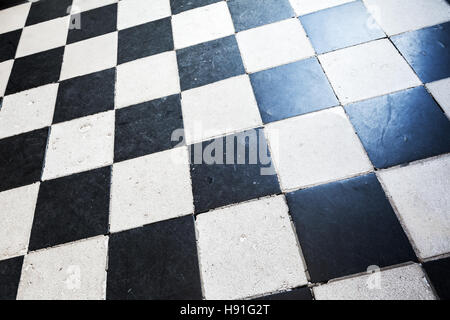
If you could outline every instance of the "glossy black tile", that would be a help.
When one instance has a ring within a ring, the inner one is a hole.
[[[271,166],[272,162],[265,138],[263,129],[260,128],[196,144],[190,146],[190,168],[194,200],[195,213],[200,213],[223,206],[273,194],[281,193],[276,173]]]
[[[450,123],[436,103],[422,86],[411,89],[345,106],[346,111],[374,166],[378,168],[384,168],[425,158],[445,153],[450,152]]]
[[[116,74],[116,68],[110,69],[62,81],[59,84],[58,92],[54,114],[53,123],[66,121],[114,109],[115,82]]]
[[[17,30],[1,34],[0,35],[0,63],[7,60],[14,59],[19,40],[21,35],[22,29],[18,29],[20,30]]]
[[[408,240],[375,175],[369,175],[348,179],[294,192],[287,194],[288,205],[296,228],[300,244],[312,282],[323,282],[335,278],[366,271],[369,266],[374,265],[383,267],[416,260],[414,252]]]
[[[417,74],[424,84],[426,83],[450,77],[450,21],[443,24],[415,31],[404,33],[391,38],[393,42]]]
[[[0,2],[0,10],[6,9],[14,6],[28,2],[27,0],[3,0],[1,1]]]
[[[72,6],[72,0],[40,0],[32,3],[26,23],[26,26],[46,21],[65,16],[70,14],[71,4]]]
[[[125,160],[169,149],[178,144],[180,141],[172,141],[171,136],[174,130],[179,129],[183,129],[183,122],[180,98],[179,94],[151,101],[117,110],[116,113],[114,158],[116,162]]]
[[[316,12],[300,17],[300,20],[317,53],[319,54],[359,44],[365,42],[385,37],[385,34],[368,12],[362,1],[356,1]]]
[[[119,31],[118,38],[118,64],[120,64],[148,56],[172,50],[174,49],[172,34],[171,19],[169,18],[165,18],[160,20],[154,21]]]
[[[47,84],[57,82],[59,79],[62,62],[64,51],[64,47],[58,48],[38,53],[16,59],[13,66],[7,87],[5,95],[7,95],[37,87]]]
[[[263,122],[267,123],[310,112],[338,105],[339,103],[321,67],[316,58],[308,59],[252,74],[251,73],[250,78]]]
[[[186,90],[201,86],[245,73],[245,71],[235,36],[234,35],[200,44],[176,51],[178,64],[181,89]]]
[[[48,133],[48,128],[45,128],[7,138],[0,140],[0,191],[2,191],[30,184],[40,180],[43,164]]]
[[[20,279],[22,266],[23,262],[23,256],[17,257],[0,261],[0,300],[15,300],[16,298],[18,288]]]
[[[202,298],[196,243],[194,221],[191,215],[180,218],[169,220],[122,232],[111,234],[109,241],[109,253],[107,279],[107,289],[106,298],[110,300],[121,299],[149,299],[153,300],[170,299],[181,299],[186,300]]]
[[[252,0],[231,0],[227,1],[236,31],[237,32],[282,20],[296,16],[288,0],[260,0],[256,1]]]
[[[274,294],[266,296],[261,297],[254,300],[313,300],[312,295],[310,289],[307,287],[303,287],[286,292]]]
[[[423,264],[423,266],[436,292],[440,299],[445,300],[450,300],[450,257],[441,259],[427,262]]]
[[[110,5],[87,11],[82,12],[71,16],[71,24],[72,28],[69,29],[67,40],[68,44],[109,33],[117,30],[117,4],[112,4]],[[79,18],[79,28],[74,21]]]
[[[110,187],[111,166],[90,171],[42,182],[39,190],[29,245],[30,251],[100,235],[108,233],[109,215]]]
[[[189,10],[208,5],[218,2],[223,1],[221,0],[170,0],[171,10],[172,10],[172,14],[176,14]]]

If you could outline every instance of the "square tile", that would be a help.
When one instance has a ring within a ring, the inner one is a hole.
[[[72,0],[41,0],[32,2],[26,22],[26,26],[35,24],[54,19],[68,15],[70,13],[72,2]]]
[[[53,119],[53,123],[62,122],[114,109],[115,79],[116,81],[116,69],[114,68],[96,72],[86,75],[65,80],[60,82],[56,102],[55,110]]]
[[[64,80],[70,78],[110,68],[116,66],[117,62],[117,49],[118,43],[117,36],[117,32],[113,32],[108,34],[82,41],[65,46],[64,61],[62,66],[60,80]]]
[[[71,19],[79,19],[80,24],[79,28],[75,27],[70,29],[68,33],[67,40],[68,44],[84,40],[106,34],[117,30],[117,4],[116,3],[76,14],[71,16]]]
[[[316,300],[435,300],[435,297],[422,269],[417,263],[405,266],[381,271],[377,274],[363,275],[336,281],[323,285],[315,287],[313,289]],[[379,287],[375,287],[376,277],[380,277]]]
[[[120,0],[118,6],[118,18],[117,25],[119,30],[127,28],[148,22],[171,16],[171,12],[169,0],[154,0],[150,1],[146,0]]]
[[[0,11],[0,21],[3,21],[0,25],[0,34],[12,31],[23,28],[29,12],[31,4],[32,3],[28,2],[23,4],[11,7]]]
[[[170,51],[122,64],[117,67],[117,72],[116,93],[115,100],[116,108],[120,108],[171,95],[179,93],[180,89],[178,72],[178,68],[174,51]]]
[[[98,0],[94,1],[90,0],[73,0],[71,10],[71,14],[74,14],[86,11],[109,5],[115,3],[116,3],[120,0]]]
[[[297,19],[288,19],[283,21],[241,32],[236,35],[244,64],[247,72],[251,73],[303,59],[314,55],[315,53],[300,23]]]
[[[227,36],[234,34],[234,28],[230,13],[226,1],[220,1],[220,2],[210,5],[187,11],[173,16],[172,21],[175,48],[179,49]]]
[[[29,250],[32,251],[104,234],[108,233],[111,174],[111,166],[102,168],[61,178],[43,182],[40,187],[34,217],[29,246]]]
[[[40,180],[43,164],[46,146],[47,142],[48,128],[44,128],[38,130],[18,135],[0,140],[0,191],[2,191],[34,183]]]
[[[287,194],[288,205],[296,228],[300,244],[312,282],[324,282],[328,280],[366,271],[371,266],[384,267],[417,260],[409,242],[375,175],[370,174],[293,192]]]
[[[120,64],[152,55],[158,54],[166,51],[170,51],[174,49],[172,34],[172,27],[170,18],[166,18],[154,21],[119,31],[118,40],[118,64]]]
[[[179,94],[170,96],[121,109],[116,110],[115,133],[115,139],[114,158],[116,162],[138,157],[170,149],[179,143],[179,141],[172,140],[172,134],[177,130],[183,130],[183,119]]]
[[[179,50],[176,51],[179,70],[181,90],[186,90],[201,86],[245,73],[245,71],[235,36],[226,37]]]
[[[346,111],[374,166],[378,168],[384,168],[450,152],[450,123],[434,101],[422,86],[411,89],[349,105],[345,107]]]
[[[107,258],[107,237],[99,237],[48,249],[30,253],[24,258],[22,273],[17,296],[17,300],[100,300],[105,299],[105,293]]]
[[[200,213],[216,208],[257,198],[280,193],[280,190],[276,173],[273,168],[272,160],[268,148],[263,129],[259,128],[200,143],[190,146],[192,188],[193,189],[195,212]]]
[[[240,204],[222,209],[215,210],[198,216],[196,222],[198,237],[199,259],[205,295],[205,299],[240,299],[307,284],[305,270],[290,219],[287,206],[283,195]]]
[[[1,10],[16,6],[20,4],[27,2],[27,0],[8,0],[6,1],[2,1],[0,4],[0,10]]]
[[[0,96],[3,96],[7,87],[8,81],[9,80],[12,69],[14,62],[14,60],[6,60],[8,61],[1,62],[0,65]]]
[[[262,123],[248,75],[242,75],[217,82],[201,87],[182,92],[183,117],[185,125],[186,143],[190,144],[203,141],[217,136],[240,131],[261,125]]]
[[[326,76],[316,58],[312,58],[300,61],[256,73],[249,75],[263,121],[267,123],[339,105],[339,103],[330,85]]]
[[[301,288],[300,288],[289,291],[282,292],[264,296],[256,299],[255,300],[264,300],[268,301],[273,300],[313,300],[312,293],[311,295],[311,290],[307,287],[303,287]]]
[[[425,83],[439,80],[450,77],[450,22],[444,24],[435,26],[428,28],[406,33],[392,37],[392,41],[415,71],[421,80]],[[450,8],[449,10],[449,20],[450,18]]]
[[[269,141],[283,190],[287,190],[319,184],[341,179],[372,170],[372,166],[363,149],[350,123],[341,107],[330,109],[270,124],[267,128]]]
[[[136,227],[193,213],[193,201],[189,175],[188,153],[186,147],[181,147],[114,164],[113,168],[110,227],[111,233]]]
[[[58,81],[60,73],[64,52],[64,47],[54,49],[15,59],[8,84],[6,88],[6,94],[10,94],[38,87]],[[2,92],[0,83],[0,93]]]
[[[294,12],[288,0],[261,0],[257,1],[251,0],[228,0],[227,2],[232,16],[235,28],[237,32],[286,19],[294,16]]]
[[[222,1],[223,0],[170,0],[171,10],[172,10],[172,14],[178,14],[182,12],[200,7],[208,5]]]
[[[424,267],[427,274],[432,283],[433,287],[441,300],[450,300],[450,257],[437,260],[431,261],[424,263]]]
[[[2,106],[0,109],[0,139],[41,128],[51,125],[58,88],[58,84],[51,84],[24,91],[4,97]]]
[[[344,104],[373,97],[380,95],[397,91],[422,84],[410,67],[390,42],[389,40],[383,39],[336,51],[318,57],[340,101]]]
[[[351,46],[385,37],[385,33],[382,30],[376,23],[366,9],[363,3],[359,1],[355,1],[344,5],[334,7],[300,17],[303,26],[317,53],[320,54]]]
[[[26,254],[28,250],[28,246],[35,208],[39,187],[39,183],[34,184],[1,192],[0,193],[0,206],[2,209],[0,212],[0,228],[2,232],[0,236],[0,260]]]
[[[339,5],[350,2],[355,0],[289,0],[296,13],[298,16],[307,14],[324,9]]]
[[[5,61],[10,60],[15,58],[16,51],[22,31],[21,29],[1,34],[0,35],[0,63]]]
[[[450,6],[446,0],[363,0],[366,6],[380,25],[389,36],[438,24],[450,20]]]
[[[42,180],[47,180],[112,164],[113,160],[114,134],[114,111],[106,112],[54,125],[51,128]]]
[[[450,76],[449,78],[430,83],[426,84],[427,89],[428,89],[434,98],[439,104],[446,114],[449,119],[450,117]]]
[[[450,253],[450,195],[447,190],[450,190],[450,179],[447,178],[450,171],[450,157],[446,156],[439,158],[403,167],[380,171],[379,175],[387,193],[391,198],[404,225],[418,250],[419,257],[423,259],[443,254]]]
[[[21,273],[23,260],[23,256],[18,257],[6,260],[0,261],[0,300],[16,300],[17,291],[19,284]]]
[[[192,215],[181,218],[165,221],[139,228],[111,235],[109,247],[107,290],[107,300],[129,300],[134,299],[145,300],[191,299],[198,300],[202,299],[195,233],[194,221]]]

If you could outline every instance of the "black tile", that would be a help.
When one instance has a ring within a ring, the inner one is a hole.
[[[262,297],[255,299],[256,300],[312,300],[311,290],[307,287],[303,287],[286,292],[274,294]]]
[[[10,137],[0,140],[0,191],[2,191],[30,184],[40,180],[43,164],[46,146],[47,142],[48,128],[44,128],[38,130]]]
[[[234,24],[236,31],[237,32],[256,27],[268,24],[296,16],[288,0],[229,0],[227,1]]]
[[[301,22],[317,53],[320,54],[331,51],[385,37],[385,34],[370,15],[361,0],[350,3],[334,7],[313,13],[300,17]]]
[[[384,168],[421,159],[445,153],[450,152],[450,123],[436,103],[423,87],[415,88],[384,96],[345,106],[346,111],[374,166],[378,168]]]
[[[26,26],[46,21],[65,16],[70,14],[70,7],[72,4],[72,0],[40,0],[32,3],[28,17],[26,22]]]
[[[1,0],[0,3],[0,10],[6,9],[14,6],[28,2],[27,0]]]
[[[191,174],[195,209],[196,214],[219,207],[281,192],[275,172],[271,166],[272,162],[265,138],[263,129],[259,128],[254,130],[249,130],[241,133],[196,144],[190,146],[190,170]]]
[[[438,260],[430,261],[423,264],[425,270],[436,292],[440,299],[445,300],[450,300],[450,257],[449,257]]]
[[[443,24],[415,31],[404,33],[391,38],[394,44],[412,67],[424,84],[425,83],[435,81],[450,77],[450,21]]]
[[[312,282],[323,282],[331,279],[367,271],[368,266],[375,265],[383,267],[417,260],[413,250],[375,175],[368,175],[331,183],[287,194],[288,205],[296,228],[300,244]]]
[[[19,40],[21,35],[22,29],[18,30],[17,30],[6,33],[0,34],[0,63],[7,60],[14,59]]]
[[[7,87],[5,95],[11,94],[37,87],[47,84],[57,82],[59,79],[64,51],[64,47],[58,48],[38,53],[16,59],[13,66]]]
[[[22,266],[23,262],[23,256],[22,256],[0,261],[0,300],[15,300],[20,279]]]
[[[158,20],[119,31],[118,36],[118,64],[119,64],[167,51],[173,50],[174,46],[172,36],[171,17]]]
[[[170,0],[171,10],[172,10],[172,14],[176,14],[189,10],[208,5],[218,2],[223,1],[221,0]]]
[[[196,243],[194,221],[192,215],[181,218],[160,222],[124,232],[111,234],[109,241],[109,254],[107,278],[107,299],[149,299],[153,300],[168,299],[202,299]]]
[[[116,162],[125,160],[169,149],[178,144],[180,141],[171,141],[172,132],[177,129],[183,129],[183,122],[180,99],[180,95],[173,95],[168,97],[163,98],[116,110],[115,139],[114,157]]]
[[[310,112],[338,105],[339,103],[321,67],[316,58],[312,58],[251,74],[250,78],[254,91],[263,122],[267,123]]]
[[[68,44],[109,33],[117,30],[117,4],[115,3],[110,5],[79,13],[71,16],[71,28],[69,29],[67,41]],[[79,19],[79,26],[77,29],[76,19]]]
[[[110,69],[66,80],[59,83],[58,93],[54,112],[53,123],[66,121],[114,109],[115,80],[116,76],[116,68]]]
[[[177,50],[177,56],[181,89],[186,90],[201,86],[245,73],[244,68],[235,36],[234,35],[200,44],[179,50]]]

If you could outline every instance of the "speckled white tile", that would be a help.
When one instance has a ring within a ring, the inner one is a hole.
[[[426,84],[426,86],[436,100],[442,108],[448,117],[450,118],[450,78],[446,78],[448,79],[445,79],[430,83]]]
[[[146,0],[120,0],[118,6],[118,19],[117,26],[119,30],[131,27],[137,25],[167,17],[171,15],[170,0],[154,0],[150,1]]]
[[[313,288],[314,293],[316,300],[434,300],[435,297],[422,269],[420,265],[412,264],[371,274],[354,277],[336,281]]]
[[[289,0],[297,15],[304,15],[313,12],[328,8],[346,3],[350,2],[355,0]]]
[[[0,97],[4,95],[8,82],[11,71],[13,66],[14,60],[6,60],[8,61],[1,62],[0,65]]]
[[[283,196],[277,196],[240,204],[198,215],[196,220],[200,266],[204,287],[204,292],[206,299],[238,299],[291,288],[306,284],[307,280],[304,271],[305,270],[288,213],[288,209]]]
[[[51,130],[46,154],[45,165],[42,179],[47,180],[112,164],[113,160],[114,134],[114,111],[110,111],[57,124],[52,126]]]
[[[337,107],[273,123],[267,126],[268,136],[273,158],[280,178],[282,189],[287,190],[338,180],[371,170],[372,166],[354,130],[341,107]]]
[[[19,5],[11,7],[0,11],[0,34],[19,29],[23,28],[25,24],[29,11],[31,4],[30,2]]]
[[[403,223],[418,249],[420,258],[426,258],[450,252],[450,156],[446,156],[403,167],[386,170],[379,172],[382,182],[386,189],[387,193],[391,196]]]
[[[118,0],[94,0],[96,1],[88,0],[73,0],[71,10],[71,14],[75,14],[81,12],[86,11],[104,6],[118,2]]]
[[[344,104],[385,94],[420,85],[420,81],[411,68],[398,52],[389,40],[383,39],[336,51],[318,57],[340,101]]]
[[[4,97],[2,106],[0,110],[0,139],[22,133],[45,127],[51,125],[54,111],[58,88],[58,84],[51,84],[24,91]]]
[[[255,127],[262,124],[262,122],[258,108],[249,79],[248,75],[242,75],[197,88],[182,92],[182,106],[186,143],[189,144],[206,140],[210,138],[228,133],[242,131],[248,128]]]
[[[289,19],[279,22],[252,29],[238,33],[236,36],[246,70],[251,73],[303,59],[315,55],[314,50],[299,20],[297,19]]]
[[[25,257],[22,269],[22,273],[17,296],[17,300],[100,300],[105,299],[106,283],[107,237],[102,236],[30,253]]]

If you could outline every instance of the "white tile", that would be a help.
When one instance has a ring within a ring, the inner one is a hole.
[[[29,240],[34,214],[39,187],[39,182],[31,185],[26,186],[6,191],[0,192],[0,252],[0,260],[6,259],[17,256],[27,254]]]
[[[248,75],[242,75],[197,88],[182,92],[182,106],[186,143],[190,144],[228,133],[240,131],[261,125],[262,121],[260,115]]]
[[[419,265],[414,264],[387,270],[377,273],[349,278],[333,282],[313,288],[314,293],[316,300],[434,300],[435,297],[422,269]]]
[[[314,50],[299,20],[297,19],[289,19],[283,21],[238,33],[236,36],[246,70],[250,73],[289,63],[315,55]]]
[[[0,97],[4,95],[8,82],[10,75],[14,62],[14,60],[6,60],[8,61],[1,62],[0,65]]]
[[[2,106],[0,110],[0,139],[6,137],[30,131],[51,125],[54,111],[58,88],[58,84],[51,84],[25,91],[4,97]]]
[[[436,100],[442,108],[448,117],[450,118],[450,78],[445,79],[434,82],[430,83],[429,82],[426,86]]]
[[[119,0],[94,0],[96,1],[88,0],[73,0],[72,6],[71,9],[71,14],[74,14],[93,9],[119,2],[117,1]]]
[[[422,28],[449,21],[450,19],[450,5],[444,0],[363,0],[366,6],[377,22],[384,30],[388,35],[392,35]]]
[[[16,58],[52,49],[63,46],[66,44],[67,35],[68,31],[70,16],[60,18],[40,23],[30,26],[24,28],[19,42],[16,54]]]
[[[116,108],[120,108],[147,101],[175,94],[180,92],[178,69],[175,52],[171,51],[132,61],[118,66],[117,69],[116,95]]]
[[[392,199],[404,225],[412,238],[421,258],[426,258],[450,252],[450,156],[435,159],[403,167],[385,170],[378,173],[388,194]]]
[[[372,170],[372,166],[354,130],[341,107],[337,107],[270,124],[267,127],[268,137],[275,165],[279,174],[282,188],[286,190],[309,186],[341,179]]]
[[[166,17],[171,16],[170,0],[120,0],[118,6],[118,20],[117,25],[119,30],[127,28],[148,22],[160,19]]]
[[[117,32],[111,33],[71,44],[65,47],[64,58],[62,66],[60,80],[66,79],[107,69],[116,66],[117,60],[117,55],[118,37]]]
[[[106,283],[107,237],[101,236],[86,240],[48,249],[33,252],[25,257],[22,269],[22,273],[19,285],[17,297],[18,300],[94,300],[105,299]]]
[[[328,8],[346,3],[350,2],[355,0],[289,0],[291,4],[295,11],[296,15],[304,15],[313,12]]]
[[[336,51],[318,57],[325,71],[341,102],[344,104],[377,96],[394,92],[422,84],[411,68],[394,47],[389,40],[383,39],[356,46]]]
[[[303,285],[307,283],[302,260],[288,213],[288,209],[283,196],[277,196],[240,204],[199,215],[196,220],[200,266],[206,299],[239,299],[287,289]]]
[[[226,2],[222,1],[211,5],[201,7],[172,16],[172,24],[175,49],[178,49],[220,38],[234,34],[234,27],[228,7]]]
[[[194,213],[193,198],[191,188],[187,147],[181,147],[114,164],[113,168],[110,225],[110,231],[115,232],[141,226],[147,224]]]
[[[42,180],[47,180],[62,176],[89,170],[112,164],[113,160],[114,134],[114,111],[110,111],[57,124],[52,126],[47,149],[43,176]]]
[[[30,2],[23,4],[6,9],[0,11],[0,34],[19,29],[23,28],[25,24],[29,11],[31,4]]]

